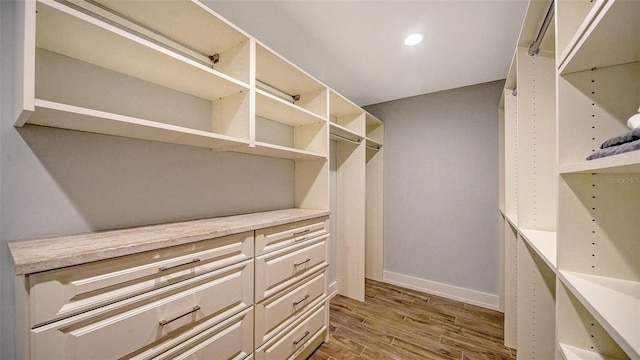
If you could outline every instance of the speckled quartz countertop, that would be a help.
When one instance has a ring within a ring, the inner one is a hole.
[[[174,223],[147,226],[39,239],[10,242],[9,247],[14,261],[16,274],[21,275],[44,271],[132,254],[224,236],[329,215],[329,210],[286,209],[280,210]]]

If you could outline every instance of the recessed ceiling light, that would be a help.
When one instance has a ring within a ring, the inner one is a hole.
[[[404,41],[404,44],[408,46],[412,46],[417,44],[421,42],[422,40],[422,35],[417,33],[414,33],[407,36]]]

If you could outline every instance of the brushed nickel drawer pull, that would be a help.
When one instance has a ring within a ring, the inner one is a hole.
[[[174,321],[191,314],[197,312],[199,309],[200,311],[200,306],[197,305],[193,307],[193,309],[181,315],[175,317],[169,320],[162,320],[159,322],[160,326],[164,326]]]
[[[302,231],[296,232],[294,232],[293,235],[294,237],[304,234],[308,233],[312,230],[309,229],[307,229]]]
[[[202,261],[198,258],[194,258],[194,259],[186,263],[176,265],[168,267],[159,267],[159,272],[161,272],[169,270],[174,268],[179,267],[190,264],[196,263]]]
[[[293,342],[293,345],[297,345],[299,343],[305,338],[309,335],[309,331],[305,331],[304,335],[299,339]]]
[[[311,260],[312,259],[308,258],[302,262],[298,263],[296,263],[295,262],[294,267],[297,267],[305,264],[311,261]]]
[[[311,296],[307,294],[302,298],[302,299],[293,303],[294,306],[296,306],[300,304],[306,300]]]

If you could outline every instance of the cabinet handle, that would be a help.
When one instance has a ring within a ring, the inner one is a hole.
[[[294,232],[293,235],[295,237],[300,235],[305,234],[311,231],[310,229],[307,229],[305,230],[297,232]]]
[[[296,306],[300,304],[306,300],[311,296],[307,294],[302,298],[302,299],[293,303],[294,306]]]
[[[309,335],[309,331],[305,331],[304,335],[299,339],[293,342],[293,345],[297,345],[299,343],[305,338]]]
[[[200,311],[200,306],[196,305],[197,306],[194,306],[192,310],[188,311],[185,313],[181,315],[179,315],[169,320],[162,320],[159,322],[160,326],[164,326],[174,321],[191,314],[197,312],[199,309]]]
[[[311,260],[312,259],[308,258],[302,262],[298,263],[296,263],[295,262],[294,267],[297,267],[305,264],[311,261]]]
[[[168,267],[159,267],[158,271],[161,272],[165,271],[178,267],[190,264],[196,263],[202,261],[198,258],[194,258],[194,259],[186,263],[181,264]]]

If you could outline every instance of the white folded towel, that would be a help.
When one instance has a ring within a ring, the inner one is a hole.
[[[640,128],[640,107],[638,110],[638,113],[632,116],[628,119],[627,126],[632,130],[639,128]]]

